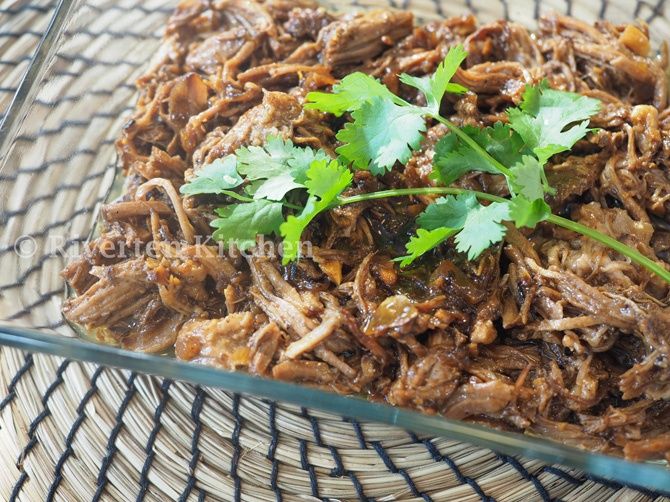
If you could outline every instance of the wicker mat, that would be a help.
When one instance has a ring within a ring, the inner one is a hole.
[[[314,411],[104,367],[0,348],[0,499],[5,500],[242,500],[246,501],[349,500],[499,500],[634,501],[665,500],[658,495],[587,476],[580,472],[527,459],[517,459],[442,438],[421,438],[400,429],[373,423],[363,423]],[[55,7],[55,1],[10,1],[0,2],[0,115],[6,108]]]

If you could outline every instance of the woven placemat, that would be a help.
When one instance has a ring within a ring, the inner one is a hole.
[[[637,501],[666,500],[652,493],[595,478],[574,470],[511,457],[441,438],[425,438],[382,424],[366,423],[283,404],[94,365],[1,348],[0,361],[0,500],[242,500],[246,501],[363,500],[496,500]],[[0,1],[0,117],[5,109],[55,8],[55,1]],[[639,14],[658,15],[662,4],[638,2]],[[115,8],[148,10],[140,5],[119,3]],[[500,2],[506,10],[518,7],[511,2]],[[576,9],[578,2],[567,2],[565,8]]]

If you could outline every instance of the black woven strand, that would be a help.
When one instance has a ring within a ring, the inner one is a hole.
[[[301,408],[301,415],[309,420],[314,438],[315,444],[320,447],[328,448],[331,454],[335,467],[331,469],[329,475],[332,477],[348,477],[351,481],[360,501],[367,501],[370,499],[364,494],[364,489],[362,485],[354,472],[345,469],[341,456],[335,446],[324,444],[321,434],[318,419],[310,414],[306,408]]]
[[[360,449],[368,449],[367,442],[362,429],[360,422],[354,419],[348,418],[343,418],[344,421],[351,423],[358,441]]]
[[[58,53],[56,58],[69,63],[81,63],[86,67],[116,67],[124,65],[129,66],[133,68],[137,68],[146,64],[146,61],[133,61],[124,59],[112,60],[105,60],[87,57],[80,54],[72,54]]]
[[[50,416],[51,412],[48,403],[49,399],[59,386],[64,383],[63,375],[71,362],[68,360],[64,360],[57,369],[55,378],[45,392],[41,399],[42,411],[34,418],[29,427],[28,434],[29,441],[24,447],[17,460],[17,467],[21,468],[25,459],[32,449],[37,443],[36,432],[38,427],[43,420]]]
[[[45,324],[32,326],[32,329],[37,330],[53,330],[57,328],[61,327],[65,325],[65,320],[61,318],[57,321],[48,323]]]
[[[544,466],[538,471],[538,475],[545,472],[549,473],[571,484],[578,486],[584,483],[585,479],[581,479],[577,478],[569,473],[558,468],[551,466]]]
[[[604,19],[607,10],[608,4],[608,0],[601,0],[600,10],[599,11],[598,18],[600,19]]]
[[[41,38],[43,32],[34,30],[23,30],[21,31],[0,31],[0,38],[17,39],[25,36],[26,37]]]
[[[43,293],[41,293],[39,299],[38,299],[21,309],[6,317],[5,321],[10,321],[18,319],[26,315],[31,312],[31,310],[37,307],[46,303],[50,300],[55,296],[63,294],[63,287],[62,287]]]
[[[504,463],[511,466],[527,481],[531,481],[539,496],[543,502],[551,502],[552,500],[546,488],[537,477],[529,472],[516,458],[506,455],[498,454],[497,457]]]
[[[61,96],[59,96],[52,100],[46,100],[42,98],[38,98],[34,101],[36,105],[48,108],[54,108],[62,104],[80,101],[88,97],[108,97],[112,96],[119,91],[135,92],[136,88],[135,84],[123,83],[115,84],[113,89],[109,89],[105,88],[101,89],[91,89],[79,94],[68,94]]]
[[[663,497],[664,498],[670,498],[670,491],[655,490],[651,490],[635,483],[620,483],[588,473],[584,473],[584,480],[591,481],[608,487],[614,490],[619,490],[625,487],[625,488],[637,491],[648,497],[654,499]]]
[[[19,7],[0,8],[0,15],[5,15],[12,16],[20,14],[29,11],[41,13],[45,14],[49,12],[53,8],[54,4],[53,1],[47,5],[25,4],[18,6]]]
[[[0,224],[5,225],[10,218],[20,216],[24,216],[29,212],[34,209],[34,205],[44,202],[53,200],[64,192],[73,191],[81,191],[87,182],[97,180],[109,172],[109,167],[102,170],[94,171],[81,179],[78,183],[62,183],[54,187],[52,192],[45,193],[25,201],[20,208],[12,210],[5,210],[0,213]]]
[[[103,371],[103,366],[98,366],[94,372],[90,381],[90,386],[80,402],[76,409],[77,416],[70,429],[65,439],[65,448],[58,460],[55,467],[54,478],[49,488],[46,499],[47,502],[52,502],[63,478],[63,468],[68,459],[74,454],[73,444],[75,437],[86,417],[85,409],[90,400],[93,396],[98,391],[97,382]]]
[[[161,386],[161,397],[158,405],[155,410],[153,420],[154,424],[152,430],[149,435],[145,448],[146,458],[140,475],[139,490],[136,500],[138,502],[143,501],[149,486],[148,474],[153,462],[155,455],[154,444],[162,426],[161,417],[167,405],[169,397],[169,389],[173,380],[163,379]]]
[[[309,478],[311,494],[314,498],[321,499],[319,492],[318,479],[316,475],[315,467],[309,462],[308,453],[308,445],[306,439],[299,439],[299,445],[301,464],[301,468],[307,472]]]
[[[45,238],[50,231],[56,228],[71,224],[74,218],[80,216],[93,213],[97,205],[107,199],[107,193],[96,198],[89,206],[83,207],[71,213],[69,218],[50,223],[38,231],[26,234],[22,237],[38,239]],[[6,318],[6,320],[12,320],[27,314],[31,309],[40,304],[31,304],[20,311],[20,314],[16,313],[10,318]],[[15,252],[13,243],[12,245],[0,249],[0,255],[10,252]],[[62,292],[62,288],[55,291]]]
[[[76,31],[77,32],[65,31],[63,35],[67,38],[79,36],[85,36],[96,40],[103,36],[106,36],[113,39],[119,39],[126,38],[140,41],[149,40],[162,40],[162,31],[157,31],[153,33],[139,32],[128,30],[114,30],[110,29],[96,30],[78,27]]]
[[[88,240],[88,236],[79,236],[68,240],[57,250],[41,255],[37,261],[22,273],[15,282],[0,286],[0,293],[12,289],[19,289],[24,286],[26,280],[32,275],[40,271],[46,262],[54,258],[63,256],[70,247],[86,242]]]
[[[646,4],[641,0],[636,0],[635,8],[633,14],[633,18],[635,19],[639,17],[641,12],[642,7]]]
[[[11,403],[16,396],[16,387],[23,376],[33,367],[34,363],[33,354],[27,353],[24,357],[24,362],[17,372],[12,378],[7,388],[7,394],[0,403],[0,411],[3,411],[5,407]]]
[[[446,16],[442,6],[441,0],[432,0],[435,8],[435,10],[438,16],[442,17]]]
[[[37,430],[41,422],[51,414],[48,404],[49,399],[59,386],[64,384],[63,375],[70,363],[70,360],[65,360],[57,367],[55,378],[46,390],[41,399],[42,410],[32,421],[29,427],[28,434],[28,441],[24,446],[17,459],[16,467],[22,472],[12,490],[9,501],[14,502],[18,497],[24,484],[27,479],[27,475],[23,467],[23,463],[30,452],[38,442],[36,435]]]
[[[174,12],[174,8],[170,7],[146,7],[140,4],[136,5],[126,6],[115,4],[109,5],[105,3],[104,7],[94,5],[86,6],[94,12],[103,13],[109,13],[110,11],[125,12],[123,13],[138,12],[144,14],[153,14],[157,13],[162,14],[171,14]]]
[[[116,443],[119,434],[124,425],[124,417],[129,405],[136,393],[135,381],[137,376],[134,372],[129,375],[127,381],[127,385],[124,397],[117,411],[115,418],[115,422],[107,442],[105,455],[102,460],[96,483],[96,490],[91,502],[98,502],[101,498],[104,492],[108,482],[107,474],[109,469],[118,450]]]
[[[448,455],[442,454],[430,439],[419,439],[415,434],[410,432],[409,434],[413,442],[424,446],[435,462],[442,462],[446,464],[454,474],[457,480],[461,484],[468,484],[476,494],[481,498],[482,502],[495,502],[494,498],[487,495],[474,478],[463,475],[458,466]]]
[[[196,481],[195,471],[199,462],[201,453],[199,447],[199,441],[203,425],[200,417],[203,407],[205,399],[205,394],[200,386],[196,386],[196,394],[192,406],[191,413],[191,417],[194,423],[194,428],[191,445],[191,458],[189,462],[189,470],[187,483],[179,499],[180,502],[186,502],[195,485]]]
[[[93,156],[99,153],[99,149],[83,148],[75,150],[64,157],[58,157],[53,159],[47,160],[40,164],[31,166],[23,166],[19,168],[19,170],[10,174],[0,174],[0,182],[10,181],[14,181],[21,175],[30,175],[43,173],[55,165],[63,164],[63,169],[65,169],[68,163],[72,162],[76,157],[83,156]],[[99,143],[100,147],[114,144],[115,140],[110,138]]]
[[[48,193],[42,194],[25,201],[23,205],[17,209],[9,209],[0,212],[0,222],[5,223],[6,219],[18,216],[25,216],[33,207],[36,204],[54,199],[64,192],[72,191],[83,190],[85,184],[91,181],[97,180],[103,177],[111,171],[115,170],[116,165],[111,163],[102,169],[95,170],[82,178],[76,183],[60,183],[53,187],[53,191]]]
[[[410,491],[414,497],[421,498],[425,501],[428,502],[432,501],[431,497],[427,494],[419,490],[414,481],[406,470],[402,468],[398,468],[384,448],[380,441],[374,441],[370,443],[388,470],[394,474],[400,474],[404,479]]]
[[[509,7],[508,0],[499,0],[501,4],[503,11],[503,18],[507,21],[511,20],[510,19],[509,12]]]
[[[276,502],[282,502],[283,498],[281,491],[278,486],[277,483],[279,467],[279,463],[275,456],[275,454],[279,439],[279,435],[276,423],[276,411],[277,405],[274,401],[267,403],[269,406],[269,415],[270,443],[266,457],[272,462],[272,468],[270,478],[270,486],[275,494]]]
[[[27,480],[28,476],[25,471],[21,471],[21,473],[17,481],[13,487],[9,498],[9,502],[16,502],[26,480]]]
[[[659,16],[663,14],[663,8],[665,4],[665,0],[658,0],[652,9],[652,10],[651,14],[647,17],[646,21],[647,23],[651,23]]]
[[[239,412],[240,398],[240,394],[234,394],[232,411],[235,424],[231,440],[233,445],[233,454],[231,458],[231,466],[230,473],[234,483],[234,502],[240,502],[241,498],[241,479],[238,473],[239,463],[241,455],[241,448],[239,440],[243,420]]]
[[[66,129],[85,128],[89,127],[97,119],[111,119],[118,118],[119,116],[134,110],[134,106],[129,106],[120,110],[95,112],[86,119],[75,119],[63,120],[56,128],[40,129],[37,133],[31,134],[23,134],[16,137],[16,142],[33,142],[43,137],[50,136],[55,136],[63,133]]]
[[[20,64],[25,63],[31,60],[31,56],[26,56],[21,58],[10,60],[8,60],[0,59],[0,66],[15,67],[19,66]]]
[[[316,445],[320,447],[324,446],[321,436],[319,424],[317,418],[309,414],[308,410],[302,406],[301,411],[302,417],[307,419],[310,423],[310,424]]]
[[[586,473],[582,474],[580,478],[576,477],[562,469],[554,466],[544,466],[538,471],[538,475],[544,472],[549,473],[564,480],[565,481],[577,486],[581,486],[585,482],[590,481],[607,487],[615,491],[619,490],[624,487],[635,490],[652,499],[662,498],[660,497],[670,498],[670,492],[658,491],[653,491],[635,484],[625,483],[619,483]]]

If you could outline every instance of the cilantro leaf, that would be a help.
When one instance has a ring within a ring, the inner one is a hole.
[[[445,185],[450,185],[466,173],[473,171],[481,171],[495,174],[499,174],[499,171],[483,157],[468,145],[462,142],[455,134],[451,133],[446,135],[439,140],[435,147],[435,152],[433,160],[433,171],[431,177],[440,181]]]
[[[427,128],[420,109],[413,107],[401,107],[389,100],[377,97],[364,104],[352,113],[354,121],[348,123],[335,136],[344,144],[336,149],[336,152],[360,169],[369,169],[374,175],[380,175],[392,168],[396,161],[406,163],[409,159],[413,150],[418,148],[423,138],[422,134]]]
[[[495,202],[485,206],[479,204],[468,212],[462,229],[456,236],[455,241],[457,250],[467,254],[469,260],[475,260],[484,250],[488,249],[491,245],[501,241],[505,235],[506,229],[501,222],[510,218],[508,203]]]
[[[447,227],[459,229],[464,226],[468,213],[479,205],[475,195],[469,192],[453,196],[441,197],[427,207],[423,213],[421,213],[417,219],[419,226],[425,229],[432,230],[442,227]]]
[[[320,201],[326,206],[336,199],[339,194],[347,188],[352,183],[353,177],[351,171],[335,160],[331,160],[327,162],[324,160],[319,160],[312,163],[307,171],[307,179],[304,185],[307,187],[309,195],[319,197]]]
[[[306,172],[312,161],[319,159],[324,160],[331,158],[322,150],[314,150],[309,147],[297,147],[289,140],[285,140],[276,136],[268,136],[266,144],[261,147],[257,146],[241,147],[236,152],[238,163],[238,171],[246,176],[246,180],[253,181],[262,181],[254,187],[254,199],[265,198],[279,202],[290,191],[297,188],[304,188],[303,184],[306,179]]]
[[[245,195],[253,197],[258,189],[265,181],[266,180],[255,180],[246,183],[243,188],[243,191]]]
[[[244,250],[251,248],[256,244],[256,236],[277,233],[283,220],[282,203],[260,199],[252,202],[228,205],[215,210],[219,217],[211,222],[211,226],[216,229],[213,234],[214,239],[230,244],[235,244],[239,249]]]
[[[317,160],[330,162],[331,158],[324,150],[320,149],[315,150],[310,147],[298,147],[294,146],[292,157],[288,159],[287,163],[290,172],[294,179],[297,183],[304,184],[307,179],[307,172],[313,162]]]
[[[527,227],[534,228],[538,223],[547,219],[551,214],[551,209],[547,203],[542,199],[536,199],[532,201],[523,196],[517,196],[508,201],[510,218],[517,228]]]
[[[432,177],[447,185],[452,183],[468,172],[475,171],[485,172],[493,174],[501,174],[495,165],[451,132],[442,138],[436,143]],[[524,151],[524,143],[520,136],[513,131],[508,125],[501,123],[496,123],[493,127],[479,128],[468,126],[463,127],[462,131],[468,135],[490,155],[504,165],[508,166],[512,165],[520,160]]]
[[[402,82],[419,90],[425,95],[427,104],[432,113],[439,114],[440,105],[445,92],[456,93],[461,94],[467,92],[467,88],[455,83],[449,82],[463,61],[467,57],[467,53],[461,44],[451,48],[445,58],[439,65],[433,75],[426,77],[417,77],[407,74],[401,74],[399,78]]]
[[[253,195],[254,199],[263,199],[263,198],[275,201],[281,201],[288,192],[297,188],[304,188],[304,185],[295,181],[293,175],[287,172],[283,174],[276,176],[262,182],[257,186]]]
[[[393,100],[397,98],[387,87],[369,75],[360,72],[356,72],[346,76],[337,84],[333,86],[332,93],[314,92],[307,93],[305,109],[315,109],[333,114],[339,116],[348,111],[350,112],[360,108],[363,103],[374,97],[384,98]]]
[[[406,249],[409,254],[395,259],[395,261],[400,261],[400,266],[405,267],[409,265],[418,258],[436,247],[454,234],[459,230],[445,227],[440,227],[432,230],[427,230],[423,228],[418,228],[416,235],[411,237],[409,242],[406,245]]]
[[[535,153],[542,164],[554,154],[570,150],[575,143],[593,129],[588,128],[589,118],[600,110],[600,101],[595,99],[568,92],[548,89],[545,83],[538,86],[527,86],[520,107],[508,110],[508,114],[510,125],[521,137],[527,146]]]
[[[417,223],[424,232],[417,231],[418,240],[413,243],[411,250],[407,243],[408,256],[402,258],[407,259],[406,263],[410,263],[420,256],[420,250],[428,251],[450,236],[455,234],[456,250],[467,254],[469,259],[474,260],[486,249],[492,244],[499,242],[504,237],[506,229],[501,222],[510,219],[510,211],[508,202],[495,202],[485,206],[479,203],[474,193],[466,192],[455,196],[442,197],[428,207],[418,218]],[[438,241],[440,234],[445,236],[442,240]],[[431,242],[437,243],[429,248]],[[428,235],[425,231],[432,232]]]
[[[466,126],[462,129],[490,154],[494,158],[505,166],[510,166],[517,162],[523,153],[531,153],[526,147],[522,138],[507,124],[500,122],[496,122],[493,127],[479,128],[470,126]]]
[[[307,179],[305,183],[309,196],[304,208],[299,215],[289,215],[285,222],[281,224],[280,231],[283,241],[283,254],[282,263],[286,264],[300,257],[300,241],[302,234],[312,220],[320,213],[327,209],[346,188],[351,184],[353,177],[352,172],[336,160],[327,161],[323,160],[317,160],[312,162],[306,173]]]
[[[286,173],[288,160],[292,158],[294,154],[294,148],[293,143],[289,140],[284,140],[280,137],[276,136],[267,136],[264,146],[254,146],[242,147],[236,150],[235,154],[238,160],[238,169],[239,173],[245,175],[248,180],[266,179]]]
[[[302,212],[298,215],[289,215],[286,220],[280,226],[280,233],[283,239],[282,244],[282,264],[286,265],[292,261],[297,260],[301,254],[301,237],[304,231],[312,220],[318,215],[318,211],[316,207],[318,201],[316,197],[312,196],[308,199]]]
[[[215,160],[211,163],[204,166],[195,173],[195,177],[185,184],[181,186],[180,191],[183,195],[214,194],[220,194],[237,187],[244,182],[237,172],[237,165],[235,156],[230,155],[224,158]]]
[[[544,198],[544,191],[542,179],[543,167],[535,156],[525,155],[520,160],[509,168],[513,175],[509,181],[514,193],[522,195],[531,201]]]

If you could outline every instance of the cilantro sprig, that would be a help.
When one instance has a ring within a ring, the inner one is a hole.
[[[425,106],[414,105],[391,92],[384,84],[363,73],[353,73],[343,78],[330,92],[312,92],[307,95],[305,107],[340,116],[347,114],[352,118],[337,134],[339,158],[333,159],[324,151],[298,147],[290,141],[268,136],[265,146],[242,147],[232,155],[202,167],[181,190],[184,195],[215,194],[228,196],[237,201],[217,209],[218,218],[212,221],[215,239],[235,242],[241,248],[251,248],[258,234],[282,236],[284,249],[283,264],[299,259],[301,237],[313,220],[334,207],[392,197],[424,195],[441,195],[417,217],[417,233],[406,244],[407,254],[396,259],[405,267],[451,238],[457,249],[473,261],[484,251],[504,238],[507,224],[531,228],[544,221],[578,232],[608,246],[670,282],[670,273],[662,266],[633,249],[598,231],[553,214],[544,199],[545,193],[551,193],[543,168],[552,155],[569,150],[590,131],[589,120],[601,107],[598,100],[567,92],[550,89],[545,82],[526,86],[520,105],[507,110],[508,121],[487,128],[459,127],[439,114],[445,93],[463,94],[468,89],[451,81],[467,54],[460,45],[450,50],[445,59],[429,78],[400,74],[401,82],[424,94]],[[348,196],[342,195],[353,181],[353,169],[369,170],[373,175],[382,175],[399,163],[404,164],[421,145],[429,123],[434,121],[447,125],[449,132],[436,144],[432,177],[441,186],[387,190]],[[449,186],[471,170],[504,176],[511,194],[508,198]]]
[[[299,242],[301,234],[311,221],[327,207],[352,181],[352,173],[323,151],[294,145],[291,141],[275,136],[269,136],[264,146],[241,147],[233,154],[203,166],[180,190],[183,195],[215,194],[228,196],[239,202],[229,204],[216,209],[217,218],[211,222],[214,239],[236,245],[241,250],[249,249],[256,245],[256,236],[276,234],[284,237],[284,263],[299,258]],[[296,215],[284,216],[287,210],[301,211]],[[242,188],[244,195],[232,190],[236,188]]]

